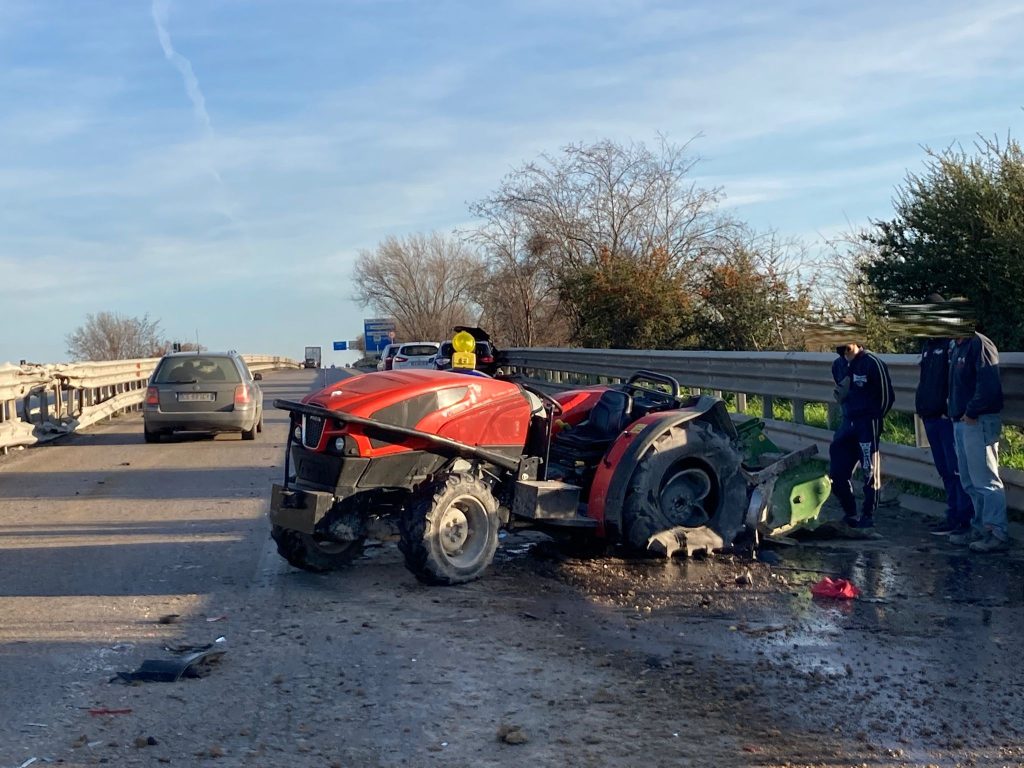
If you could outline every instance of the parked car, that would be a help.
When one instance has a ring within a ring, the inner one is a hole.
[[[489,341],[477,341],[475,350],[477,370],[492,376],[496,374],[498,366],[493,346]],[[434,360],[434,367],[438,370],[450,370],[452,357],[454,350],[451,340],[442,343]]]
[[[397,370],[413,368],[429,368],[433,366],[433,361],[439,350],[439,342],[410,342],[399,345],[393,360],[392,370]]]
[[[263,379],[260,373],[252,374],[238,353],[183,352],[166,355],[159,362],[149,382],[143,409],[145,442],[158,442],[161,437],[177,431],[240,432],[244,440],[253,440],[263,427],[263,392],[258,382]]]
[[[383,371],[391,370],[394,357],[401,345],[392,343],[387,345],[382,349],[377,365],[377,371]]]

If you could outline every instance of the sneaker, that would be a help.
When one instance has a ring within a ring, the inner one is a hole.
[[[948,541],[952,544],[958,546],[968,546],[983,539],[983,535],[975,529],[973,528],[961,533],[953,533],[948,536]]]
[[[983,553],[989,553],[1004,552],[1009,550],[1009,541],[998,537],[993,532],[988,532],[983,539],[972,542],[969,546],[970,552]]]
[[[937,536],[947,536],[951,534],[963,532],[963,529],[958,526],[948,522],[943,522],[929,526],[929,534]]]
[[[873,515],[863,515],[861,518],[848,523],[851,528],[860,529],[874,528]]]

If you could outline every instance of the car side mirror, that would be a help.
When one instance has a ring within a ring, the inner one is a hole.
[[[262,373],[258,372],[257,372],[253,374],[253,379],[256,381],[261,381],[263,380]]]

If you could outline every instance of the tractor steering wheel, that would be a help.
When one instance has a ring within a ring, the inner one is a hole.
[[[556,416],[563,414],[563,408],[559,402],[549,395],[531,386],[520,383],[520,386],[525,390],[537,396],[552,407],[553,415]]]

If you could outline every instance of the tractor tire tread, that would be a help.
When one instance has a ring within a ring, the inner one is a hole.
[[[413,495],[399,517],[399,549],[403,553],[406,566],[421,582],[431,585],[445,586],[472,581],[480,577],[492,561],[497,547],[498,513],[498,504],[485,483],[466,473],[452,473],[444,479],[433,484]],[[444,510],[443,504],[446,498],[458,492],[468,490],[473,492],[487,507],[493,530],[487,532],[491,540],[475,566],[469,569],[459,570],[439,556],[431,545],[437,534],[433,529]]]
[[[644,552],[651,537],[676,525],[664,515],[657,501],[657,489],[669,466],[660,466],[665,462],[660,458],[679,447],[679,459],[691,457],[700,458],[711,457],[722,459],[721,464],[710,461],[721,485],[721,496],[715,511],[708,523],[728,544],[741,529],[746,506],[746,482],[739,470],[742,457],[727,436],[715,430],[713,426],[704,422],[691,422],[683,426],[671,428],[658,437],[640,460],[631,478],[623,508],[623,525],[624,543],[632,550]]]
[[[319,547],[310,535],[276,525],[272,527],[271,535],[277,546],[278,553],[290,564],[299,569],[317,573],[326,573],[345,567],[361,555],[363,548],[363,539],[353,541],[349,547],[339,552],[326,552]]]

